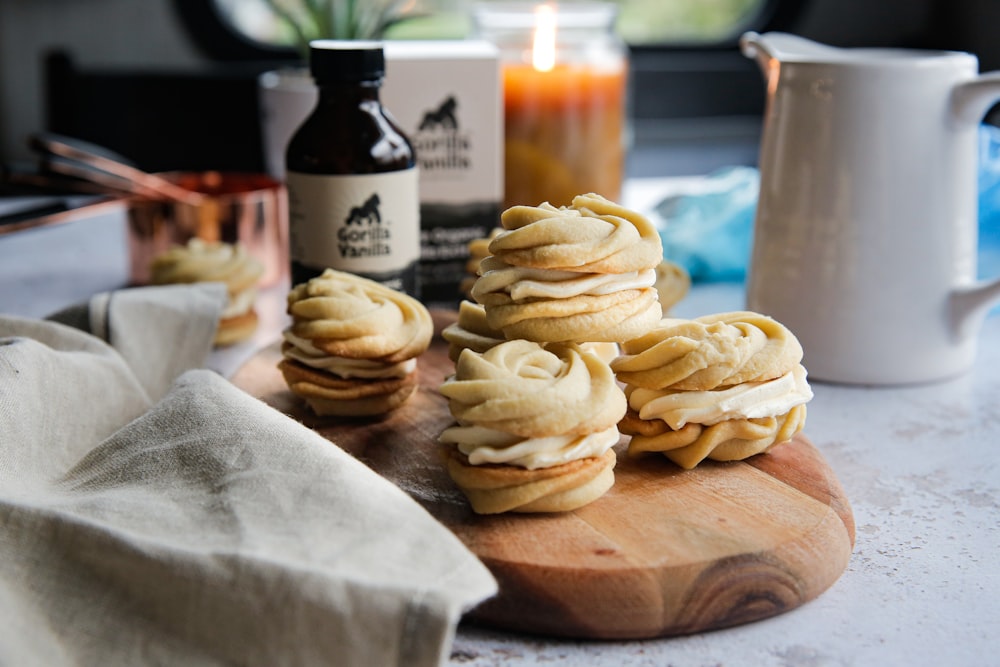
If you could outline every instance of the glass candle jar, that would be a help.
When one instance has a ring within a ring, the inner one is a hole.
[[[504,94],[505,157],[505,208],[518,204],[537,205],[546,201],[554,205],[568,205],[575,195],[594,192],[616,202],[620,199],[624,168],[628,57],[626,47],[613,31],[618,9],[613,4],[601,2],[532,3],[528,2],[492,2],[474,7],[473,22],[476,36],[494,43],[500,52]]]

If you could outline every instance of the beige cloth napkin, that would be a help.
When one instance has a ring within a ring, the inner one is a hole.
[[[128,289],[95,298],[90,308],[62,312],[56,319],[85,326],[93,335],[57,322],[0,317],[0,665],[388,665],[425,666],[445,663],[460,613],[495,593],[497,585],[487,570],[451,533],[400,490],[310,430],[247,395],[210,370],[187,370],[203,365],[224,296],[220,285]]]

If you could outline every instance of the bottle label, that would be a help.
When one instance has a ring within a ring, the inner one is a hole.
[[[317,275],[327,267],[376,279],[385,284],[414,294],[417,286],[405,284],[414,280],[403,276],[413,273],[420,256],[420,234],[418,169],[412,168],[400,171],[358,175],[326,175],[289,171],[286,176],[289,204],[289,241],[292,264],[311,268]]]

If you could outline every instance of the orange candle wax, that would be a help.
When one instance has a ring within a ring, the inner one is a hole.
[[[576,194],[594,192],[614,201],[620,198],[624,166],[624,147],[623,143],[626,78],[625,68],[602,68],[587,64],[557,64],[544,72],[529,64],[511,63],[504,66],[505,152],[505,207],[517,204],[536,205],[546,200],[553,205],[567,205]]]

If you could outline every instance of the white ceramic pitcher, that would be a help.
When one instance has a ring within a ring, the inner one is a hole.
[[[747,308],[773,316],[791,329],[802,343],[810,379],[859,384],[903,384],[937,380],[960,374],[973,364],[980,324],[991,303],[1000,301],[1000,280],[976,283],[977,231],[977,131],[984,114],[1000,96],[1000,73],[978,74],[978,59],[969,53],[894,49],[840,49],[784,33],[747,33],[740,39],[743,54],[757,60],[766,79],[767,97],[760,156],[760,191],[747,284]]]

